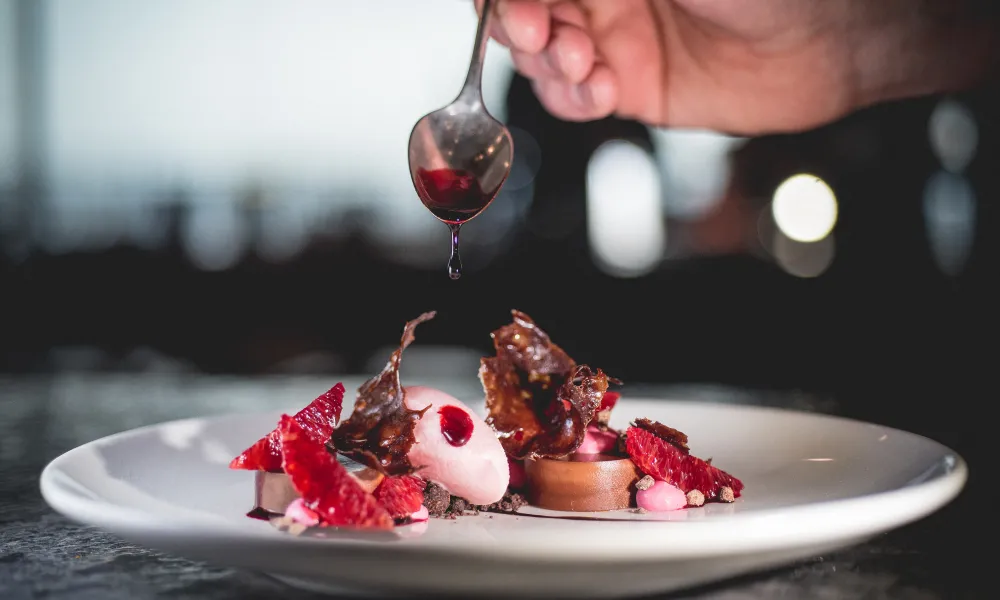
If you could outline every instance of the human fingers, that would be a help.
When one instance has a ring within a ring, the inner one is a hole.
[[[489,34],[499,43],[513,50],[534,53],[541,51],[547,44],[550,32],[551,15],[549,11],[549,0],[496,0],[493,18],[490,23]],[[483,0],[475,0],[477,15],[482,13]]]
[[[488,35],[502,45],[509,48],[511,44],[510,40],[506,33],[500,25],[497,19],[493,18],[490,22]],[[474,5],[477,15],[481,16],[484,0],[474,0]]]
[[[563,79],[549,78],[541,78],[533,80],[532,84],[536,95],[544,107],[557,118],[569,121],[586,121],[604,118],[613,113],[617,104],[619,91],[617,81],[613,73],[606,65],[597,64],[583,82],[575,83]]]
[[[581,29],[569,25],[555,24],[552,39],[546,49],[539,53],[530,53],[511,49],[510,54],[515,67],[522,75],[531,79],[548,78],[563,79],[573,83],[579,83],[585,80],[592,70],[595,63],[595,49],[590,37]]]
[[[589,74],[594,62],[595,52],[593,41],[585,30],[586,18],[579,3],[571,0],[499,0],[496,6],[497,15],[490,25],[491,37],[511,49],[516,68],[527,77],[556,76],[561,75],[578,84]],[[476,11],[481,15],[483,0],[475,0]]]
[[[596,47],[586,28],[586,17],[578,2],[567,0],[499,0],[497,5],[498,41],[508,40],[514,66],[523,75],[532,80],[539,98],[557,117],[576,120],[588,120],[605,116],[613,111],[617,95],[617,84],[611,71],[605,67],[596,68]],[[481,1],[476,5],[481,11]]]

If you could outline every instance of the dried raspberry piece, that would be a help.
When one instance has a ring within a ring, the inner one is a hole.
[[[629,457],[643,473],[676,486],[686,493],[695,490],[701,491],[706,501],[719,499],[719,494],[724,486],[732,489],[735,497],[739,497],[744,485],[740,480],[669,443],[645,429],[633,426],[628,428],[626,446]]]
[[[323,526],[345,526],[378,529],[391,529],[394,525],[392,518],[373,496],[365,491],[341,464],[326,449],[324,443],[314,440],[311,433],[296,422],[293,417],[283,415],[279,427],[284,470],[307,507],[317,513]]]
[[[340,418],[345,390],[343,383],[338,383],[318,397],[292,417],[311,439],[323,443],[327,441]],[[273,472],[282,472],[281,440],[279,430],[277,427],[230,462],[229,469],[259,470]]]
[[[391,516],[395,519],[402,519],[408,517],[420,509],[424,500],[425,481],[412,475],[385,477],[374,492],[374,496]]]

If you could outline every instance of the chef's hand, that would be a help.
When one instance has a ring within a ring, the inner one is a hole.
[[[582,122],[614,115],[656,125],[713,129],[738,134],[792,131],[818,126],[865,106],[894,99],[961,89],[985,77],[994,64],[997,45],[996,14],[981,0],[539,0],[498,0],[491,33],[496,40],[509,48],[517,70],[532,81],[539,100],[555,117]]]

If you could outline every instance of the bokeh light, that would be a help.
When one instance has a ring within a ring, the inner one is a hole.
[[[638,277],[655,269],[662,257],[666,246],[666,232],[661,205],[661,183],[659,171],[652,156],[636,144],[623,140],[613,140],[603,144],[593,154],[587,167],[587,226],[589,242],[597,265],[607,273],[621,277]]]
[[[976,200],[974,191],[967,178],[945,171],[939,171],[928,180],[924,191],[923,204],[925,223],[933,259],[942,272],[950,276],[956,276],[961,272],[970,255],[974,239],[976,210]]]
[[[692,220],[701,218],[718,206],[730,175],[729,155],[734,149],[746,142],[745,138],[735,137],[711,131],[652,128],[650,134],[660,166],[664,174],[664,192],[663,201],[669,217],[682,220]]]
[[[978,127],[971,111],[957,100],[947,99],[940,102],[932,113],[928,125],[928,132],[932,149],[944,168],[954,173],[959,173],[967,167],[975,155],[979,139]]]
[[[835,242],[833,236],[826,236],[818,241],[806,243],[794,240],[776,230],[773,240],[772,249],[775,260],[782,269],[791,275],[801,278],[815,278],[825,273],[832,264],[835,257]]]
[[[782,233],[792,240],[805,243],[816,242],[826,237],[835,227],[838,216],[838,204],[833,190],[820,178],[810,174],[797,174],[785,180],[775,191],[772,203],[772,212],[775,222]]]
[[[511,126],[509,129],[515,150],[510,173],[502,188],[502,192],[509,192],[521,189],[533,183],[541,167],[542,159],[540,146],[534,136],[529,132],[523,129]]]

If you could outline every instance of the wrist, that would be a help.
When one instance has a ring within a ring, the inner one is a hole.
[[[925,95],[960,91],[983,82],[997,73],[1000,44],[996,11],[989,3],[977,0],[919,0],[910,4],[910,11],[894,16],[884,15],[884,24],[861,28],[851,50],[855,73],[855,96],[860,106]]]

